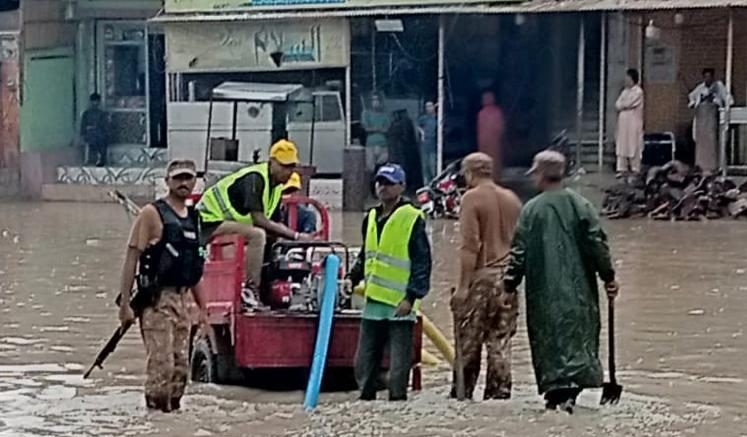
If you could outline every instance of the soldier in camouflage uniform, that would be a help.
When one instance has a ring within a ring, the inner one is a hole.
[[[509,399],[511,394],[511,340],[515,333],[518,310],[517,296],[505,292],[503,285],[503,274],[521,207],[521,203],[512,192],[493,183],[493,163],[491,158],[483,153],[474,153],[464,158],[462,166],[469,189],[463,198],[460,219],[460,231],[462,235],[460,283],[451,301],[463,364],[466,397],[472,399],[480,371],[482,346],[487,348],[487,372],[484,399]],[[456,395],[456,386],[452,391],[452,396]]]
[[[469,294],[464,306],[455,315],[463,360],[466,398],[472,399],[480,371],[483,343],[487,350],[487,372],[484,399],[509,399],[511,394],[511,339],[516,334],[518,305],[517,295],[505,292],[502,284],[503,278],[503,267],[482,269],[478,271],[469,289]]]
[[[172,161],[167,168],[168,196],[144,207],[133,224],[121,282],[119,317],[123,327],[128,326],[139,316],[141,332],[147,355],[145,394],[146,405],[150,409],[168,412],[179,409],[187,381],[188,371],[188,343],[191,324],[188,312],[190,289],[200,309],[200,323],[206,326],[206,315],[204,301],[197,285],[202,275],[203,255],[199,242],[199,215],[192,207],[188,207],[186,202],[194,187],[196,180],[195,164],[190,161]],[[132,287],[136,277],[137,270],[138,293],[129,306]]]
[[[188,376],[188,344],[190,328],[190,323],[187,310],[189,302],[186,293],[180,292],[174,289],[164,289],[155,305],[145,308],[140,318],[141,333],[147,354],[145,392],[147,406],[152,409],[173,410],[180,408],[180,400],[184,393]]]

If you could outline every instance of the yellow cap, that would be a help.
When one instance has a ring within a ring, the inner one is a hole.
[[[280,140],[273,144],[270,151],[270,157],[276,160],[283,165],[293,165],[299,163],[298,153],[296,145],[292,142],[287,140]]]
[[[291,176],[287,183],[284,185],[284,189],[292,189],[290,188],[301,190],[302,186],[302,182],[301,177],[297,172],[293,172]]]

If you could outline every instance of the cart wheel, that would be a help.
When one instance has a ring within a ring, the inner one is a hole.
[[[217,362],[216,357],[212,352],[208,338],[202,337],[195,342],[193,349],[191,361],[191,377],[193,381],[204,383],[217,383]]]

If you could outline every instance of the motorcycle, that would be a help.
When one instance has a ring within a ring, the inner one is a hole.
[[[443,171],[425,186],[416,191],[416,196],[421,209],[428,217],[433,219],[444,218],[458,218],[460,212],[461,198],[465,191],[463,178],[461,174],[461,160],[456,160],[448,165]]]

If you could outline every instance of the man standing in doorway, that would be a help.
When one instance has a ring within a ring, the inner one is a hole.
[[[371,100],[371,108],[363,111],[362,116],[362,126],[366,132],[366,154],[367,166],[369,174],[373,174],[378,166],[382,165],[388,161],[388,145],[387,136],[391,123],[391,119],[388,113],[386,113],[381,95],[373,94]]]
[[[206,191],[197,206],[203,222],[204,241],[215,235],[239,234],[247,239],[246,266],[249,279],[247,288],[256,294],[261,282],[261,274],[267,237],[267,233],[291,240],[309,241],[313,239],[312,235],[296,232],[278,221],[273,221],[282,197],[284,186],[290,179],[299,163],[298,154],[295,144],[287,140],[280,140],[271,147],[269,161],[247,167],[225,177]]]
[[[477,139],[478,151],[486,154],[492,158],[494,167],[494,181],[499,181],[503,163],[502,160],[502,146],[505,129],[505,120],[501,108],[497,105],[495,95],[492,91],[485,91],[482,96],[482,110],[478,113],[477,128]]]
[[[201,310],[200,321],[206,326],[205,301],[197,285],[202,277],[204,259],[199,240],[199,215],[193,208],[187,207],[186,202],[196,183],[195,164],[191,161],[173,161],[168,165],[166,181],[169,191],[166,197],[144,207],[133,224],[121,278],[119,317],[123,329],[129,327],[138,315],[143,340],[147,354],[145,394],[147,408],[167,412],[178,410],[187,382],[190,321],[188,312],[189,300],[187,294],[191,289],[195,300]],[[131,290],[137,276],[138,293],[131,306]]]
[[[418,118],[418,129],[419,133],[421,158],[425,186],[436,177],[437,157],[437,139],[438,125],[436,109],[436,105],[429,100],[425,105],[425,113]]]
[[[379,168],[375,178],[376,191],[381,204],[371,210],[363,221],[362,230],[364,242],[357,260],[348,277],[353,286],[365,279],[365,304],[362,317],[355,369],[361,400],[375,400],[382,358],[388,345],[390,363],[389,396],[390,401],[403,401],[407,399],[407,388],[413,357],[413,331],[420,302],[430,290],[431,252],[422,212],[401,197],[405,187],[405,173],[401,167],[395,164],[387,164]]]
[[[630,69],[626,72],[625,87],[616,101],[616,108],[618,112],[618,118],[616,138],[617,172],[618,179],[629,172],[637,175],[640,171],[644,137],[643,123],[644,109],[644,93],[639,84],[640,78],[638,71],[634,69]]]
[[[108,128],[109,126],[107,113],[101,109],[101,96],[94,92],[89,99],[89,107],[83,114],[81,122],[81,136],[87,145],[88,149],[88,164],[101,167],[106,165],[109,136]]]
[[[703,82],[696,87],[689,95],[689,107],[695,109],[695,115],[693,123],[693,138],[696,144],[695,155],[695,165],[707,172],[712,172],[718,169],[719,165],[719,110],[727,105],[733,102],[732,97],[722,82],[715,80],[715,70],[707,67],[703,72]]]
[[[461,254],[461,270],[458,288],[451,301],[456,326],[455,335],[459,336],[465,383],[465,394],[468,399],[472,399],[480,370],[483,343],[487,348],[487,373],[484,399],[509,399],[511,395],[511,340],[516,331],[518,308],[516,293],[506,293],[503,284],[503,274],[508,261],[510,247],[522,204],[514,193],[493,183],[493,162],[489,156],[479,152],[468,155],[462,162],[462,167],[469,190],[463,196],[460,217],[460,230],[462,237]],[[452,397],[456,396],[455,384],[452,388]]]
[[[565,158],[559,152],[545,151],[535,156],[533,166],[530,171],[541,194],[530,201],[522,211],[512,246],[511,257],[505,280],[506,291],[515,293],[523,278],[526,278],[526,308],[528,333],[536,379],[540,394],[545,394],[546,408],[552,410],[559,408],[569,413],[573,412],[577,397],[583,389],[601,387],[603,372],[599,356],[600,319],[597,275],[603,280],[609,299],[614,299],[618,291],[606,236],[600,224],[598,215],[592,204],[574,191],[564,188]]]

